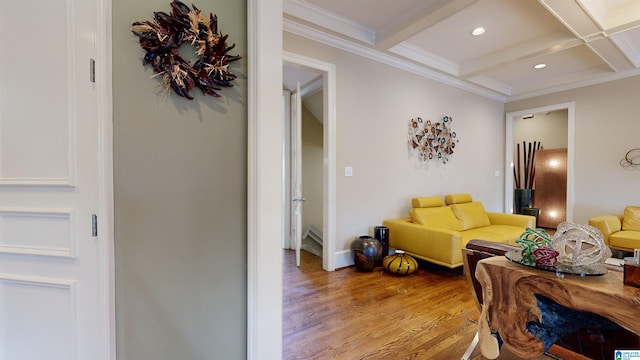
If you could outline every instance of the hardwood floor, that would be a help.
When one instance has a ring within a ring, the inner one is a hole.
[[[353,267],[330,272],[322,271],[321,259],[305,251],[301,253],[301,268],[295,267],[295,252],[284,249],[283,339],[283,359],[460,359],[475,335],[479,311],[475,304],[465,278],[462,274],[421,263],[418,271],[410,276],[398,277],[386,273],[380,268],[368,273],[357,272]],[[471,357],[475,360],[484,359],[477,347]],[[504,350],[498,359],[517,359]],[[551,359],[543,356],[536,359]]]

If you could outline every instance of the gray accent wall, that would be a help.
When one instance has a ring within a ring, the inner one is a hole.
[[[206,97],[198,90],[193,91],[194,101],[161,91],[159,78],[151,78],[153,71],[141,64],[144,53],[130,29],[132,21],[151,19],[154,11],[170,11],[170,0],[113,0],[113,87],[116,298],[117,359],[246,359],[247,220],[246,216],[247,160],[247,17],[246,2],[221,0],[194,2],[204,13],[215,12],[218,16],[219,29],[237,46],[231,53],[242,55],[243,59],[230,65],[237,77],[235,87],[221,90],[222,98]]]

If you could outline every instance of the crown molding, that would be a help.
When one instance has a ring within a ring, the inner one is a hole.
[[[283,10],[283,15],[294,17],[313,24],[330,29],[347,36],[370,45],[374,45],[376,40],[376,34],[375,30],[353,21],[339,16],[320,7],[298,0],[289,0],[284,1]]]
[[[404,42],[390,48],[389,51],[396,54],[425,65],[453,76],[458,76],[460,72],[459,66],[455,63],[437,55],[422,49],[409,43]]]
[[[468,81],[479,85],[496,91],[500,93],[510,95],[512,92],[512,87],[509,85],[486,76],[482,75],[478,75],[465,79]]]
[[[541,90],[528,92],[524,92],[520,94],[508,97],[506,102],[510,102],[555,93],[590,86],[640,75],[640,69],[634,69],[628,71],[609,74],[581,81],[574,82],[569,84],[552,87]]]
[[[283,21],[283,30],[292,34],[299,36],[345,51],[397,68],[467,91],[479,95],[504,103],[507,98],[506,96],[484,88],[460,80],[456,78],[424,67],[411,62],[344,39],[297,22],[291,19],[285,18]]]

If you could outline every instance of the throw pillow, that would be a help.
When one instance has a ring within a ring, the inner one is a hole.
[[[455,204],[449,206],[451,206],[456,217],[462,224],[463,230],[467,230],[491,225],[489,218],[481,202],[469,202],[471,203]]]
[[[462,225],[458,220],[450,207],[435,207],[433,208],[414,208],[410,210],[411,221],[429,227],[438,228],[442,228],[455,231],[462,231]]]
[[[624,211],[622,227],[622,230],[640,231],[640,207],[636,206],[627,206]]]

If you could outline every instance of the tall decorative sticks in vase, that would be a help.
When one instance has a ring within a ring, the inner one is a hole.
[[[537,141],[529,142],[523,141],[522,146],[522,158],[523,162],[521,164],[521,153],[520,144],[517,144],[517,160],[515,166],[513,167],[515,184],[514,197],[514,213],[519,214],[521,213],[521,209],[525,207],[531,207],[533,198],[533,191],[535,179],[535,155],[536,151],[541,149],[541,142]]]

